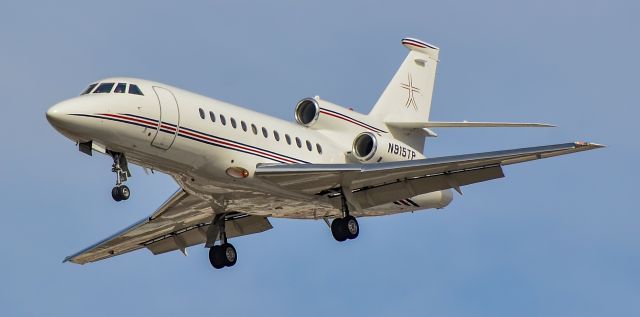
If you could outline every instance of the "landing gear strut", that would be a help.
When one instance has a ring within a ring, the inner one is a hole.
[[[220,216],[222,217],[217,217],[211,225],[211,226],[218,225],[219,229],[220,239],[221,245],[214,245],[210,248],[209,253],[209,259],[211,264],[214,268],[219,269],[226,267],[230,267],[234,265],[237,261],[237,253],[235,248],[232,244],[228,243],[226,234],[225,225],[225,221],[224,216]]]
[[[333,236],[337,241],[342,242],[348,239],[354,239],[358,237],[359,233],[359,225],[355,217],[349,215],[349,211],[347,202],[344,193],[341,196],[341,204],[342,218],[336,218],[332,221],[331,226],[331,231]]]
[[[125,155],[123,153],[115,152],[110,152],[114,162],[112,166],[112,170],[116,175],[116,186],[111,190],[112,198],[116,201],[126,200],[129,199],[131,193],[128,187],[123,183],[131,176]]]

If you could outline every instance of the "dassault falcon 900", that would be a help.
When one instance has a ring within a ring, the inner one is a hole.
[[[316,97],[302,99],[295,107],[295,124],[164,84],[136,78],[107,78],[91,84],[80,96],[60,102],[47,110],[46,116],[51,125],[63,135],[76,142],[80,151],[89,155],[97,151],[113,158],[112,170],[117,178],[111,194],[115,201],[127,200],[132,193],[125,183],[130,175],[129,163],[171,175],[181,187],[149,216],[112,236],[64,259],[74,263],[85,264],[145,248],[156,254],[179,250],[186,255],[187,247],[204,243],[209,250],[209,260],[214,268],[233,266],[237,259],[236,249],[227,239],[271,230],[270,217],[325,220],[337,242],[354,239],[359,235],[358,217],[379,216],[447,206],[453,199],[452,189],[461,193],[461,186],[504,177],[502,166],[603,147],[595,143],[577,142],[463,155],[425,158],[423,151],[426,137],[436,137],[432,129],[463,127],[550,127],[546,124],[491,122],[436,122],[428,120],[440,48],[416,39],[406,38],[400,42],[410,51],[369,114],[362,114]]]

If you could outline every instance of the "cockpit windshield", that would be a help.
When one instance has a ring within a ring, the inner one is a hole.
[[[82,95],[89,94],[97,85],[97,83],[95,83],[90,85],[80,94]]]
[[[114,91],[114,93],[125,93],[126,87],[126,83],[118,83]]]
[[[132,94],[143,95],[142,91],[141,91],[137,85],[133,84],[132,83],[129,87],[129,93]]]
[[[138,85],[134,84],[122,83],[117,83],[110,82],[112,83],[93,83],[82,92],[81,95],[96,93],[120,93],[124,94],[124,93],[128,92],[128,94],[139,95],[144,96],[144,95]],[[128,85],[128,90],[126,89]]]
[[[101,83],[98,87],[94,92],[95,93],[110,93],[114,85],[114,83]]]

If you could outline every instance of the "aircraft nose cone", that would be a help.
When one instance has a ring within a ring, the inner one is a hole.
[[[103,111],[104,104],[99,100],[93,100],[81,96],[62,101],[50,107],[46,112],[46,117],[51,126],[58,132],[68,138],[77,142],[86,142],[101,136],[104,136],[102,128],[101,121],[92,116],[93,113],[99,113]]]
[[[57,130],[61,132],[65,131],[70,132],[78,130],[81,126],[81,122],[74,116],[72,114],[76,113],[78,109],[77,101],[72,100],[67,100],[56,104],[49,108],[46,112],[46,117],[49,123]]]
[[[51,125],[55,126],[60,124],[64,115],[61,110],[61,108],[58,103],[48,109],[46,112],[46,117],[49,122]]]

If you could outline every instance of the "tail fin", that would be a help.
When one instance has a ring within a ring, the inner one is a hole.
[[[411,50],[373,108],[369,115],[383,122],[405,122],[428,121],[438,59],[439,48],[416,39],[404,38],[401,43],[406,47]]]
[[[406,38],[401,41],[410,51],[398,70],[370,112],[368,116],[385,123],[392,122],[396,123],[407,122],[428,122],[438,60],[439,48],[416,39]],[[422,151],[424,146],[424,134],[410,134],[406,131],[391,131],[392,134],[417,150]]]

